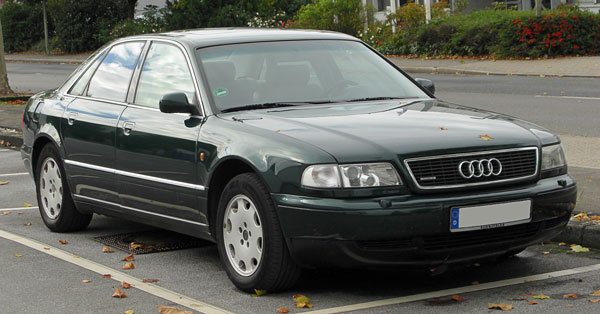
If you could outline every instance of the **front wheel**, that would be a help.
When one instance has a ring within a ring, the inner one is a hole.
[[[296,282],[300,274],[300,268],[292,261],[281,230],[274,204],[267,189],[256,174],[245,173],[237,176],[228,183],[224,190],[219,203],[216,231],[217,241],[220,256],[230,279],[239,289],[250,292],[254,289],[266,290],[272,292],[288,289]]]
[[[51,231],[58,232],[65,232],[81,230],[86,228],[89,224],[93,214],[84,214],[77,211],[71,197],[60,156],[52,144],[48,144],[42,148],[39,156],[36,171],[36,190],[40,213],[44,223]]]

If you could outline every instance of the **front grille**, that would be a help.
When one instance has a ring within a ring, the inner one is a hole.
[[[524,179],[537,175],[538,153],[538,149],[534,147],[517,149],[449,155],[410,159],[406,160],[405,163],[417,186],[423,189],[452,188]],[[465,179],[459,173],[458,167],[461,162],[475,160],[490,159],[495,158],[501,162],[502,166],[502,171],[499,175],[483,176],[476,178]]]

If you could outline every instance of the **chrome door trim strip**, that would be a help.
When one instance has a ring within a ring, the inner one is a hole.
[[[447,189],[467,187],[479,185],[485,185],[494,184],[513,181],[517,181],[535,177],[537,176],[539,169],[539,151],[538,147],[525,147],[523,148],[518,148],[497,150],[473,152],[431,156],[405,159],[404,164],[410,175],[415,185],[420,189],[424,190]],[[508,152],[518,151],[522,151],[525,150],[536,150],[536,163],[535,172],[531,175],[514,178],[492,181],[472,183],[448,185],[425,186],[421,186],[409,166],[409,162],[436,159],[440,159],[456,157],[470,156],[474,156],[488,154]]]
[[[70,160],[64,160],[65,164],[91,169],[124,176],[155,182],[160,183],[182,187],[197,190],[203,191],[207,188],[202,185],[197,185],[189,183],[183,182],[151,176],[134,173],[115,169],[106,167],[99,166],[81,162]]]
[[[106,204],[117,207],[127,210],[155,216],[178,221],[197,225],[207,227],[208,225],[206,224],[181,218],[166,215],[139,209],[123,205],[111,202],[93,198],[86,196],[75,194],[73,196],[80,199],[85,200]]]

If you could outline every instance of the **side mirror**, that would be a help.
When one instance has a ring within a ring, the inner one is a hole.
[[[176,93],[172,93],[163,95],[159,103],[159,108],[161,112],[166,113],[188,113],[196,115],[198,112],[197,108],[189,103],[186,94],[181,92]]]
[[[435,87],[434,83],[430,80],[421,78],[415,78],[415,79],[420,85],[426,89],[432,93],[430,94],[435,94]]]

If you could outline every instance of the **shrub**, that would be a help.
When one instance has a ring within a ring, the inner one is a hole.
[[[158,9],[158,7],[153,5],[149,5],[145,7],[145,11],[142,17],[131,20],[129,19],[122,21],[110,30],[103,30],[99,37],[100,41],[105,42],[119,38],[129,36],[141,34],[162,32],[165,31],[166,27],[165,21],[162,15],[165,9]]]
[[[6,51],[11,52],[25,51],[44,38],[43,13],[41,4],[26,4],[15,2],[6,2],[0,10],[0,18],[2,23],[4,39],[4,47]],[[49,26],[50,32],[52,27],[49,22]]]
[[[65,52],[71,53],[89,51],[96,49],[105,43],[105,38],[101,37],[102,30],[111,29],[121,21],[127,17],[127,0],[106,0],[102,1],[90,0],[50,0],[48,3],[48,10],[55,26],[56,35],[58,38],[60,48]]]
[[[185,29],[209,27],[225,27],[246,26],[249,21],[253,18],[254,12],[258,12],[258,6],[255,0],[214,0],[210,1],[202,0],[167,0],[164,15],[167,30]]]
[[[337,31],[356,36],[363,27],[365,15],[361,0],[318,0],[313,4],[306,5],[299,10],[297,17],[297,23],[295,26],[302,28],[328,30]]]

